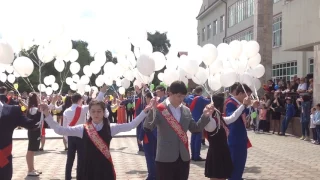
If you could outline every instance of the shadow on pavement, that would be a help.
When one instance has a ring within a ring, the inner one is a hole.
[[[251,167],[245,167],[245,168],[244,172],[247,173],[251,173],[256,174],[261,173],[261,167],[253,166]]]
[[[26,175],[25,180],[39,180],[40,179],[39,176],[27,176]]]

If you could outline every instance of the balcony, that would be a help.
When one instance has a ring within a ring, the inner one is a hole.
[[[282,15],[283,19],[282,24],[283,32],[283,49],[290,51],[313,51],[313,46],[320,43],[320,0],[288,0],[284,3]]]

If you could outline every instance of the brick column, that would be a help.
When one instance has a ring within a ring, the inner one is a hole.
[[[313,101],[314,105],[320,103],[320,44],[314,46],[314,71],[313,76],[314,80],[313,89]]]
[[[260,78],[262,84],[265,84],[268,80],[272,78],[272,35],[273,13],[273,1],[271,0],[255,0],[254,3],[254,39],[260,44],[261,64],[265,66],[266,71],[264,76]],[[263,92],[261,87],[259,94]]]

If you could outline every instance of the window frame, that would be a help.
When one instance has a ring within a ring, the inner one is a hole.
[[[272,79],[285,79],[287,81],[291,81],[294,76],[297,75],[297,70],[298,72],[297,65],[297,61],[295,60],[293,61],[291,61],[282,63],[272,64]]]

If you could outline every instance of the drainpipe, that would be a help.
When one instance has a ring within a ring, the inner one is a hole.
[[[225,35],[223,39],[223,41],[224,43],[227,36],[227,22],[228,18],[227,9],[227,2],[225,0],[221,0],[221,3],[222,1],[225,5],[225,23],[224,21],[225,27]]]

